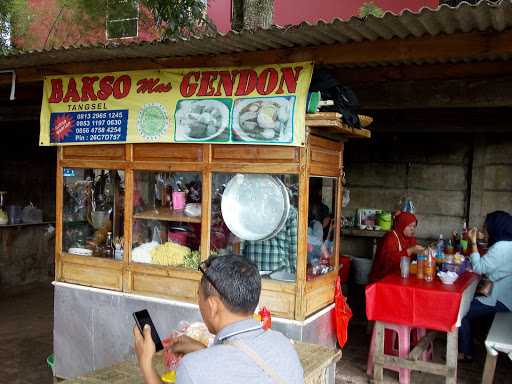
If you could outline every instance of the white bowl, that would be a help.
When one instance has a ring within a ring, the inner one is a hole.
[[[451,285],[452,284],[458,279],[458,275],[454,272],[453,272],[447,271],[449,272],[438,272],[438,275],[443,284]]]
[[[193,217],[200,217],[201,215],[201,204],[197,203],[190,203],[185,205],[184,213],[186,216]]]

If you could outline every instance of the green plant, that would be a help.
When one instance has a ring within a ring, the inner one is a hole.
[[[26,31],[29,23],[29,19],[30,11],[26,0],[0,0],[0,53],[5,54],[14,49],[12,45],[12,40],[9,45],[9,37],[15,33],[22,34]]]
[[[141,8],[147,9],[152,17],[150,21],[147,18],[147,14],[141,11],[139,15],[143,22],[148,22],[152,21],[155,28],[159,33],[160,39],[171,38],[186,36],[198,26],[206,22],[206,4],[201,0],[176,0],[172,1],[166,0],[59,0],[66,9],[72,9],[74,15],[77,20],[83,20],[81,19],[85,14],[90,21],[100,24],[105,23],[106,18],[118,17],[119,19],[131,17],[126,11],[135,7],[138,3]]]
[[[368,1],[368,2],[363,3],[359,9],[359,16],[361,17],[365,17],[370,16],[381,17],[385,14],[384,10],[377,5],[372,1]]]

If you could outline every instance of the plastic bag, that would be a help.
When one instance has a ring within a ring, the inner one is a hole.
[[[157,242],[155,243],[161,244],[162,242],[161,238],[160,231],[159,227],[156,224],[153,229],[152,243],[153,242]]]
[[[206,347],[210,345],[213,341],[214,336],[210,334],[205,324],[200,322],[189,323],[185,321],[180,321],[176,330],[173,331],[168,337],[163,339],[162,342],[164,346],[164,351],[163,355],[164,361],[164,366],[169,370],[175,370],[180,362],[182,357],[174,354],[170,349],[169,346],[172,340],[182,335],[188,336],[197,341],[201,342]]]
[[[401,198],[400,203],[400,211],[405,212],[412,213],[410,214],[415,214],[415,207],[410,197],[405,197],[405,196]]]
[[[179,364],[181,360],[181,356],[176,355],[171,351],[169,347],[171,340],[172,340],[184,334],[186,330],[190,324],[184,321],[180,321],[176,330],[175,330],[167,337],[162,340],[164,347],[163,357],[164,361],[164,365],[166,369],[171,370],[175,370]]]
[[[352,316],[352,312],[341,290],[341,283],[339,275],[336,280],[335,293],[335,311],[336,333],[338,342],[341,348],[345,345],[348,339],[348,325],[350,320]]]
[[[25,207],[22,211],[22,215],[21,213],[23,223],[40,223],[43,221],[42,218],[42,212],[41,210],[36,208],[31,202],[30,204]]]

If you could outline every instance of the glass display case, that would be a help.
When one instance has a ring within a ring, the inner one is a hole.
[[[123,260],[124,208],[124,199],[125,179],[123,171],[108,169],[80,168],[66,168],[64,173],[63,194],[63,211],[62,250],[72,255],[83,256],[91,256],[119,260]]]
[[[281,281],[292,282],[296,281],[298,225],[298,175],[288,174],[280,174],[214,173],[212,177],[212,189],[210,237],[210,255],[222,255],[230,253],[239,254],[247,258],[257,265],[263,277]]]
[[[134,175],[133,202],[133,221],[131,261],[135,262],[177,267],[184,267],[197,270],[200,260],[201,228],[201,207],[202,187],[201,174],[196,172],[158,172],[136,171]]]
[[[337,206],[337,185],[336,178],[332,177],[310,177],[309,182],[308,212],[307,251],[307,279],[312,279],[333,271],[335,264],[335,255],[334,250],[337,239],[334,235],[335,231]]]
[[[305,147],[198,143],[194,144],[143,144],[66,146],[59,148],[57,202],[56,280],[71,283],[188,303],[197,303],[197,283],[201,277],[198,268],[199,263],[211,256],[239,253],[258,265],[262,278],[260,305],[267,306],[275,317],[302,320],[333,303],[334,284],[338,271],[340,199],[342,187],[339,181],[342,170],[342,143],[309,134]]]

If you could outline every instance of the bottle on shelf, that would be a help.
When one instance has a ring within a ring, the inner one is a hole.
[[[112,232],[108,232],[107,235],[107,236],[104,249],[103,250],[103,256],[106,258],[114,258],[114,249],[112,237]]]

